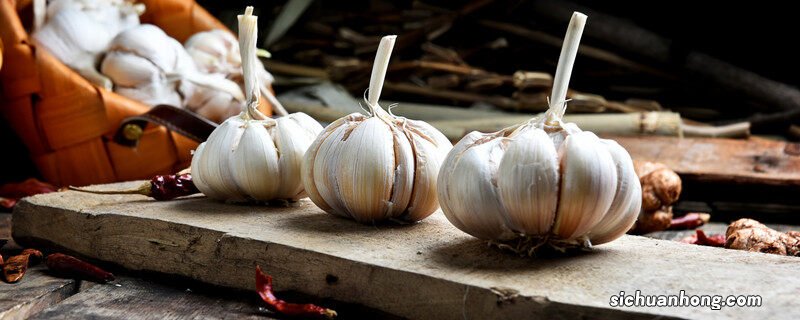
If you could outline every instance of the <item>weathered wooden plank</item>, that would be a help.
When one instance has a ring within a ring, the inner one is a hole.
[[[404,317],[448,319],[465,318],[497,319],[542,317],[551,318],[652,318],[655,314],[661,317],[722,318],[800,318],[800,302],[796,298],[800,283],[796,276],[800,259],[697,246],[628,235],[615,242],[597,247],[592,252],[570,257],[530,259],[513,256],[488,248],[485,243],[470,237],[451,226],[440,213],[414,225],[362,225],[325,214],[306,199],[290,207],[266,207],[222,204],[199,198],[167,202],[154,202],[140,196],[104,196],[62,192],[28,198],[19,205],[14,214],[14,236],[19,241],[55,244],[88,256],[116,263],[128,268],[182,275],[213,284],[245,289],[253,288],[253,264],[258,263],[280,280],[275,284],[279,290],[292,290],[319,297],[358,303]],[[635,307],[609,308],[610,295],[641,290],[643,294],[678,294],[681,289],[688,294],[761,295],[764,305],[759,308],[725,308],[716,311],[706,307]],[[113,185],[106,188],[120,188],[126,185]]]
[[[254,293],[233,292],[229,290],[219,290],[217,295],[160,284],[152,281],[127,277],[118,277],[114,284],[98,285],[70,297],[58,304],[50,307],[30,318],[32,319],[201,319],[274,319],[267,311],[258,309]]]
[[[753,138],[744,140],[709,138],[684,138],[649,136],[641,137],[613,136],[609,137],[617,141],[627,149],[634,159],[661,162],[683,176],[702,181],[767,185],[789,186],[800,187],[800,144],[794,143]]]
[[[0,282],[0,320],[21,319],[26,319],[46,308],[56,304],[85,288],[94,285],[91,283],[67,279],[56,278],[46,274],[45,267],[40,265],[29,269],[25,276],[20,282],[13,284]]]
[[[52,305],[57,303],[77,292],[82,288],[90,287],[91,283],[85,283],[78,281],[53,277],[46,274],[45,267],[40,265],[30,268],[23,279],[19,283],[10,284],[0,281],[0,320],[19,319],[25,319]],[[9,239],[11,235],[11,214],[0,214],[0,239]],[[12,241],[0,251],[4,257],[8,258],[10,254],[20,249]]]

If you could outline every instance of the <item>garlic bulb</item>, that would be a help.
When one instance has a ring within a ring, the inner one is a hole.
[[[586,247],[611,241],[623,235],[635,221],[641,206],[641,188],[629,154],[616,142],[599,138],[593,133],[581,130],[574,124],[561,122],[566,106],[566,93],[570,75],[578,47],[586,16],[576,12],[573,16],[568,29],[557,68],[550,107],[544,117],[532,119],[526,123],[494,133],[484,134],[473,132],[463,138],[446,157],[439,175],[438,194],[443,211],[450,222],[460,229],[476,237],[492,241],[521,253],[531,254],[539,247],[546,244],[559,249],[570,247]]]
[[[139,16],[144,10],[144,6],[127,1],[115,0],[61,0],[53,1],[43,13],[44,0],[34,1],[35,31],[32,36],[39,46],[43,47],[65,64],[91,82],[110,91],[113,83],[106,77],[98,72],[95,66],[100,54],[107,49],[112,39],[119,33],[139,24]]]
[[[190,99],[194,94],[218,94],[217,99],[228,101],[235,114],[241,111],[244,99],[244,95],[237,84],[222,77],[199,73],[191,58],[180,43],[167,35],[158,27],[147,23],[124,31],[114,38],[101,65],[101,72],[114,81],[114,91],[124,96],[138,100],[150,106],[165,104],[176,106],[185,106],[194,111],[199,111],[206,99]],[[216,120],[224,119],[220,114],[204,114],[200,114]],[[197,102],[201,105],[187,106],[184,100],[191,102]],[[203,92],[211,89],[213,93]]]
[[[325,128],[305,155],[302,170],[303,182],[310,198],[317,206],[330,213],[351,218],[364,223],[390,219],[417,221],[425,218],[438,209],[436,190],[436,179],[440,164],[452,146],[445,136],[425,122],[396,117],[385,111],[377,104],[396,36],[387,36],[381,40],[373,68],[366,102],[371,112],[369,116],[355,113],[339,119]]]
[[[52,0],[47,6],[46,13],[47,19],[51,19],[61,11],[73,9],[82,11],[92,20],[102,24],[107,31],[115,35],[123,31],[140,24],[139,16],[145,12],[145,5],[131,0]]]
[[[200,72],[211,74],[220,74],[243,87],[242,62],[237,41],[231,33],[225,30],[216,29],[197,33],[188,39],[184,45],[187,51],[196,64]],[[270,90],[270,86],[274,80],[273,76],[266,70],[260,60],[256,60],[256,72],[259,79],[259,88],[263,96],[267,98],[276,113],[280,115],[287,115],[286,111]],[[225,107],[212,103],[206,103],[204,107],[209,108],[215,108]]]
[[[247,7],[245,14],[239,16],[239,32],[247,107],[241,114],[228,119],[212,132],[207,141],[199,145],[193,156],[191,168],[195,184],[201,192],[214,199],[229,201],[246,201],[293,200],[304,196],[300,175],[301,161],[304,154],[323,127],[304,113],[296,113],[276,119],[267,118],[257,110],[259,95],[255,50],[257,30],[257,17],[252,15],[252,7]]]

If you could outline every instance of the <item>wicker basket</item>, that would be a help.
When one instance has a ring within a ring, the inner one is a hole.
[[[147,127],[136,149],[116,144],[111,138],[123,118],[146,112],[150,108],[140,103],[95,86],[70,69],[44,50],[38,49],[30,40],[22,22],[30,20],[31,0],[0,0],[0,37],[4,46],[2,53],[5,64],[0,71],[0,112],[27,147],[36,165],[46,180],[57,185],[81,185],[148,178],[152,175],[170,173],[188,166],[192,151],[197,143],[164,128],[155,126]],[[153,23],[182,43],[195,32],[226,28],[193,0],[143,0],[147,12],[141,17],[142,23]],[[266,102],[261,109],[270,115],[271,108]]]

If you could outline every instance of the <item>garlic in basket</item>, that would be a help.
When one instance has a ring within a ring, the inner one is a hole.
[[[44,0],[34,1],[35,30],[32,36],[38,45],[44,48],[62,62],[96,85],[111,90],[112,86],[112,81],[97,71],[96,64],[100,54],[108,48],[109,44],[117,34],[139,24],[139,16],[144,10],[144,6],[130,1],[112,0],[97,1],[79,0],[61,0],[53,1],[47,8],[45,13]]]
[[[450,222],[460,229],[476,237],[494,242],[520,253],[531,254],[543,244],[559,249],[574,247],[587,247],[611,241],[623,235],[635,221],[641,206],[641,188],[630,157],[626,150],[612,140],[601,139],[591,132],[581,130],[574,124],[561,122],[566,108],[566,93],[586,16],[576,12],[572,16],[557,67],[549,109],[542,118],[535,118],[525,123],[490,134],[470,133],[457,143],[444,162],[439,176],[438,193],[443,211]]]
[[[193,59],[199,71],[204,73],[213,74],[220,74],[243,87],[242,62],[237,40],[231,33],[225,30],[215,29],[208,31],[200,32],[193,35],[185,42],[184,46],[189,54]],[[256,60],[256,72],[259,79],[259,88],[263,97],[266,97],[275,112],[279,115],[286,115],[287,113],[270,89],[270,86],[274,80],[273,76],[265,69],[261,61]],[[208,108],[213,104],[206,104]]]
[[[374,63],[366,102],[371,112],[370,116],[354,113],[337,120],[325,128],[309,149],[303,161],[303,182],[309,196],[316,205],[330,213],[351,218],[364,223],[390,219],[406,221],[418,221],[430,215],[439,207],[436,195],[436,179],[440,164],[452,146],[445,136],[425,122],[395,117],[381,108],[378,102],[396,36],[387,36],[381,40]]]
[[[237,202],[244,201],[294,200],[304,195],[300,174],[301,161],[304,154],[322,128],[321,125],[304,113],[296,113],[276,119],[267,118],[257,110],[259,94],[255,48],[257,29],[257,17],[252,14],[253,7],[247,7],[245,14],[239,16],[239,42],[242,59],[247,107],[241,114],[228,119],[212,132],[207,141],[199,145],[193,156],[191,168],[195,184],[199,190],[209,197],[214,199]]]
[[[219,99],[230,102],[235,114],[241,111],[244,95],[237,84],[219,75],[210,75],[199,72],[191,58],[181,44],[154,25],[144,24],[119,33],[113,40],[101,65],[101,72],[114,81],[114,91],[122,95],[142,102],[151,106],[162,104],[177,106],[185,106],[192,111],[202,111],[201,105],[188,105],[184,102],[198,101],[203,103],[206,99],[189,99],[199,91],[206,89],[213,90]],[[229,115],[226,110],[221,114],[217,112],[198,112],[211,120],[220,121],[226,118],[222,116]]]

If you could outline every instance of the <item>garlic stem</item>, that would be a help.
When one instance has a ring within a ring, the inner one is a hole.
[[[367,103],[373,115],[382,114],[388,114],[378,104],[378,102],[384,82],[394,44],[396,40],[397,35],[390,35],[382,38],[376,53],[376,57],[374,62],[370,80]]]
[[[571,18],[563,43],[554,79],[549,108],[546,115],[546,123],[552,124],[562,119],[566,109],[566,95],[568,90],[568,86],[583,30],[586,23],[587,16],[578,12],[574,12]]]
[[[253,16],[253,7],[248,5],[244,14],[238,16],[239,24],[239,44],[242,63],[243,75],[245,91],[246,107],[245,115],[254,119],[262,119],[267,118],[257,110],[260,92],[256,70],[256,58],[257,16]]]

